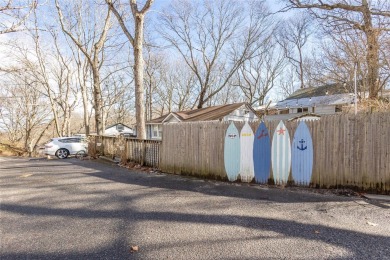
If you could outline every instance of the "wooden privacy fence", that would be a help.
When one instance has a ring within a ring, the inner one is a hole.
[[[100,155],[112,158],[113,159],[119,159],[123,163],[129,162],[129,161],[143,165],[158,168],[159,164],[159,149],[161,141],[155,140],[143,140],[128,138],[119,137],[99,136],[89,136],[89,152],[92,156],[96,155]]]
[[[351,187],[366,190],[374,190],[388,193],[390,189],[390,113],[360,114],[356,116],[350,114],[326,116],[317,121],[306,122],[308,126],[313,140],[314,156],[313,169],[310,186],[327,188],[344,187]],[[165,172],[198,176],[219,179],[227,179],[224,167],[224,136],[229,123],[211,122],[202,122],[198,123],[163,124],[163,137],[160,154],[160,169]],[[298,124],[297,122],[284,122],[292,140]],[[265,122],[272,139],[273,133],[279,122]],[[258,122],[250,124],[254,133],[259,123]],[[244,123],[235,123],[240,131]],[[269,182],[273,181],[272,169]],[[292,181],[290,170],[289,180]]]

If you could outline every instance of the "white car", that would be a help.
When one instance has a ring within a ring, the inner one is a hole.
[[[86,153],[87,151],[87,143],[84,137],[76,136],[74,137],[64,137],[54,138],[49,141],[50,142],[45,145],[45,153],[46,155],[50,155],[58,157],[60,159],[64,159],[68,157],[70,155],[74,155],[80,153]]]

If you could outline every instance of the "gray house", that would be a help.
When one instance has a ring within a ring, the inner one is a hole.
[[[175,112],[171,112],[160,117],[146,122],[147,136],[148,139],[162,139],[162,124],[167,123],[191,122],[210,121],[254,121],[259,119],[252,107],[247,103],[242,103],[237,103],[217,106],[213,106],[204,108],[191,110]]]
[[[272,112],[265,115],[264,119],[268,121],[275,120],[287,120],[293,118],[303,118],[305,115],[317,117],[323,115],[329,115],[349,111],[353,109],[354,99],[354,91],[353,84],[347,84],[331,84],[319,87],[313,87],[300,89],[284,100],[278,102],[271,108]]]

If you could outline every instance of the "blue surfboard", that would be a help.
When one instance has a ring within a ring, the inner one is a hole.
[[[313,162],[313,145],[311,135],[309,130],[305,122],[301,121],[298,126],[294,135],[292,146],[292,176],[296,185],[304,185],[306,186],[310,184],[312,174]]]
[[[254,138],[253,153],[253,157],[255,177],[255,181],[258,183],[267,183],[270,174],[271,158],[271,153],[270,138],[268,130],[263,121],[257,129]]]
[[[291,162],[291,147],[289,133],[287,128],[281,120],[275,130],[272,141],[272,160],[273,178],[276,184],[285,184],[287,183],[290,170]]]
[[[227,130],[225,135],[224,150],[224,160],[225,170],[229,181],[233,181],[237,180],[238,174],[239,176],[240,166],[240,144],[239,133],[236,127],[232,121]]]

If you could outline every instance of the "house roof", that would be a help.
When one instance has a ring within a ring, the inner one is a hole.
[[[313,113],[307,113],[293,117],[287,120],[290,121],[294,121],[305,120],[303,121],[310,120],[317,120],[321,118],[321,116],[317,114]]]
[[[346,94],[339,94],[331,95],[306,98],[292,99],[288,99],[278,102],[278,104],[274,107],[279,109],[286,108],[312,107],[319,106],[333,105],[337,105],[350,104],[354,102],[354,95],[349,93],[344,93]]]
[[[117,123],[112,125],[111,125],[105,128],[105,130],[109,129],[110,128],[118,125],[122,125],[130,129],[132,129],[132,127],[130,127],[122,123]]]
[[[172,116],[176,117],[179,120],[183,122],[206,121],[217,120],[221,119],[234,111],[244,105],[250,110],[254,113],[255,112],[250,105],[244,102],[240,102],[242,103],[237,103],[217,106],[213,106],[204,108],[197,109],[184,111],[174,112],[169,113],[158,118],[148,121],[147,124],[158,124],[163,123],[165,119],[167,119]]]
[[[290,96],[283,101],[279,101],[275,107],[279,109],[283,108],[306,107],[324,105],[335,105],[348,104],[353,103],[354,99],[354,87],[352,83],[337,83],[333,84],[330,84],[319,87],[312,87],[303,89],[299,89]]]
[[[308,98],[313,97],[334,95],[350,93],[354,93],[354,84],[351,82],[347,83],[340,83],[328,84],[323,86],[317,87],[311,87],[297,90],[293,94],[289,96],[286,100],[293,99]]]

